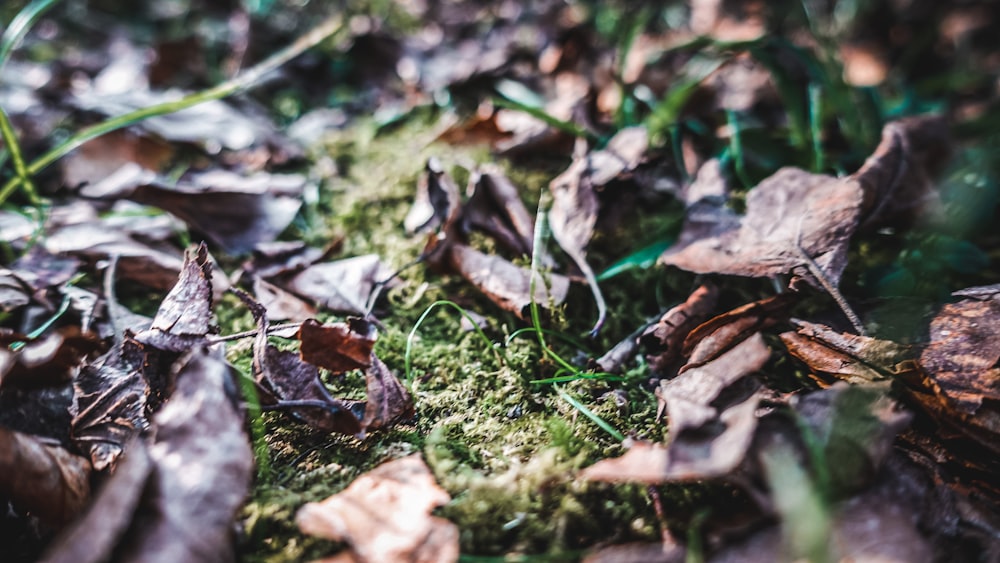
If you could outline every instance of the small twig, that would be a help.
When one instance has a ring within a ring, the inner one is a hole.
[[[817,280],[834,300],[851,323],[858,334],[862,336],[867,336],[864,327],[859,317],[853,310],[834,284],[830,281],[815,260],[807,254],[797,242],[795,248],[798,252],[805,265]]]
[[[103,286],[109,322],[113,331],[115,343],[121,342],[123,338],[123,334],[118,307],[120,307],[116,297],[115,288],[115,279],[119,257],[119,254],[112,254],[107,265],[103,281]]]
[[[252,329],[245,331],[232,334],[219,336],[207,339],[207,344],[210,345],[257,336],[259,329]],[[302,323],[299,322],[268,326],[267,332],[269,335],[277,332],[294,328],[300,328]]]
[[[289,410],[301,408],[316,408],[325,410],[331,413],[337,413],[342,412],[342,409],[336,405],[320,400],[282,400],[275,404],[271,405],[260,405],[261,411],[272,411]]]

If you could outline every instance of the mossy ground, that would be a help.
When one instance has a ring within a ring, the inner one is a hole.
[[[619,442],[566,402],[549,386],[531,382],[554,374],[556,366],[543,358],[535,333],[522,333],[497,352],[475,332],[463,330],[456,310],[441,306],[431,313],[415,334],[409,385],[416,404],[416,418],[360,441],[347,437],[321,434],[278,414],[264,414],[271,471],[260,476],[241,518],[246,531],[242,550],[247,561],[298,561],[327,554],[338,547],[328,542],[305,537],[294,528],[294,513],[304,502],[320,500],[345,488],[357,476],[384,461],[410,452],[422,452],[439,482],[454,498],[440,513],[460,526],[463,555],[494,556],[514,553],[576,559],[583,549],[601,542],[658,538],[656,515],[643,487],[585,483],[574,478],[582,467],[622,451]],[[396,269],[418,258],[425,239],[407,237],[401,226],[426,157],[437,155],[462,183],[464,166],[496,161],[485,148],[435,145],[435,120],[420,116],[391,131],[376,133],[373,125],[363,124],[333,135],[312,154],[317,169],[327,170],[317,202],[308,210],[294,235],[319,245],[340,238],[344,256],[376,253]],[[403,379],[406,340],[420,315],[433,303],[446,298],[489,319],[484,331],[497,347],[526,323],[498,309],[459,278],[428,273],[422,265],[404,270],[378,310],[382,329],[375,352]],[[681,300],[648,271],[623,275],[605,287],[615,312],[603,336],[583,349],[554,339],[550,344],[572,361],[599,354],[658,310],[657,299]],[[644,387],[590,380],[567,383],[564,389],[621,432],[661,440],[665,429],[654,421],[656,400]],[[550,328],[567,335],[582,334],[593,320],[594,309],[584,288],[552,319]],[[521,187],[530,208],[551,175],[501,162]],[[233,299],[225,298],[219,309],[224,333],[251,328],[252,320]],[[360,375],[329,383],[333,392],[340,396],[360,393],[364,384]],[[249,342],[230,347],[230,359],[243,369],[249,370]],[[637,384],[647,373],[639,365],[625,375]],[[640,229],[663,219],[650,215],[636,223]],[[609,392],[617,386],[625,390],[625,403]],[[626,233],[634,240],[644,240],[642,234]]]

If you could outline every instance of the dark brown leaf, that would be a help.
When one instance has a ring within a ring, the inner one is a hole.
[[[426,165],[425,170],[418,183],[416,198],[404,221],[404,227],[409,234],[413,234],[429,232],[436,230],[440,227],[453,224],[458,215],[461,204],[460,195],[458,187],[444,169],[440,161],[436,158],[430,158]]]
[[[212,264],[206,247],[203,243],[196,248],[189,249],[185,254],[185,260],[178,281],[162,302],[150,328],[136,335],[136,340],[141,343],[165,351],[180,353],[203,341],[212,328],[212,309],[213,303],[212,280]]]
[[[254,277],[253,286],[254,296],[267,309],[269,319],[280,320],[287,320],[300,322],[316,316],[317,311],[315,307],[289,292],[258,277]]]
[[[697,216],[687,222],[677,244],[665,251],[660,259],[661,263],[698,273],[714,273],[753,277],[766,277],[804,271],[806,263],[803,253],[815,262],[826,278],[834,285],[838,283],[846,263],[848,243],[857,226],[862,202],[862,192],[859,184],[855,181],[814,174],[795,168],[782,168],[748,192],[746,214],[737,222],[732,221],[730,213],[720,206],[712,207],[714,214],[704,218]]]
[[[303,322],[297,335],[301,343],[300,351],[301,359],[309,364],[329,370],[334,373],[341,373],[355,369],[367,369],[372,363],[372,349],[377,338],[377,329],[373,323],[360,319],[349,319],[348,323],[321,324],[312,318]]]
[[[472,194],[462,210],[463,231],[479,230],[487,234],[516,256],[531,256],[533,247],[534,217],[530,214],[519,196],[517,188],[502,172],[498,167],[487,165],[475,171],[470,179]]]
[[[380,428],[387,427],[404,418],[411,417],[414,413],[413,401],[403,385],[384,363],[372,354],[371,364],[366,371],[366,392],[367,398],[364,415],[361,424],[364,432]]]
[[[941,403],[941,415],[960,422],[963,430],[976,434],[981,442],[1000,452],[1000,366],[1000,294],[995,285],[983,288],[971,288],[963,294],[976,296],[942,306],[929,325],[929,344],[921,352],[919,363],[928,379],[925,383]]]
[[[380,465],[356,479],[347,489],[320,502],[305,504],[296,515],[296,522],[303,533],[331,540],[347,542],[352,560],[361,563],[375,563],[393,561],[418,561],[426,563],[445,563],[457,561],[459,553],[457,526],[444,519],[430,515],[434,509],[451,501],[447,492],[436,484],[433,475],[418,453]]]
[[[62,561],[79,553],[86,553],[98,560],[102,553],[109,553],[108,543],[114,541],[115,561],[172,561],[213,562],[235,560],[235,553],[232,523],[249,490],[253,467],[252,453],[244,428],[244,420],[231,395],[235,388],[231,368],[218,353],[196,347],[175,364],[173,377],[177,382],[176,392],[153,419],[154,435],[147,454],[152,466],[148,470],[140,448],[135,448],[137,461],[124,467],[129,471],[121,478],[110,481],[89,513],[49,556],[52,561]],[[127,531],[123,525],[123,516],[131,510]],[[103,541],[91,543],[90,534],[97,534]],[[141,499],[135,504],[136,489],[141,491]],[[122,498],[118,502],[107,496]]]
[[[39,438],[0,427],[0,496],[10,499],[16,511],[37,516],[46,527],[57,529],[73,521],[86,505],[90,496],[89,480],[91,468],[87,460],[73,454],[57,445],[46,444]]]

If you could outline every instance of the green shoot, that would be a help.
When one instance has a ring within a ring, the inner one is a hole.
[[[824,157],[822,143],[822,90],[818,84],[812,83],[809,86],[809,113],[810,129],[812,141],[813,163],[813,172],[820,173],[824,167]]]
[[[576,137],[581,137],[597,141],[597,136],[584,128],[572,122],[561,120],[544,111],[544,109],[530,105],[505,97],[493,97],[493,104],[497,107],[522,111],[554,128],[558,129]]]
[[[13,19],[0,38],[0,74],[11,54],[17,47],[34,24],[52,7],[60,0],[34,0],[22,9]]]
[[[267,439],[268,432],[262,416],[262,410],[259,396],[254,379],[248,376],[240,371],[237,376],[237,380],[247,411],[247,415],[250,422],[251,437],[257,469],[258,478],[265,479],[271,474],[270,449]]]
[[[626,437],[580,402],[557,385],[553,385],[558,394],[572,406],[593,422],[599,427],[604,430],[618,441],[624,441]]]
[[[733,157],[734,169],[743,186],[748,189],[754,186],[747,173],[745,163],[745,157],[741,140],[741,131],[738,118],[734,111],[726,109],[727,121],[730,127],[730,150]]]
[[[503,349],[499,348],[483,331],[475,320],[469,315],[467,311],[453,301],[445,300],[441,300],[433,303],[425,309],[410,331],[407,337],[404,358],[404,368],[405,380],[408,382],[412,381],[412,351],[413,345],[417,332],[432,311],[439,307],[449,307],[456,311],[470,322],[478,336],[483,340],[487,347],[493,351],[498,360],[506,364],[507,359]]]
[[[49,151],[26,166],[26,173],[33,176],[59,159],[88,141],[105,134],[134,124],[148,118],[177,112],[208,101],[218,100],[248,89],[260,83],[263,77],[337,32],[342,28],[340,16],[332,16],[288,46],[232,79],[206,90],[188,95],[180,99],[155,105],[130,112],[84,129]],[[14,191],[22,185],[22,177],[15,176],[0,188],[0,206],[7,200]]]

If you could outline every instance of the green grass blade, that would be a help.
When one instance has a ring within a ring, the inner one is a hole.
[[[407,337],[404,355],[404,375],[407,382],[411,381],[412,357],[412,351],[413,345],[417,332],[432,311],[439,307],[448,307],[454,309],[471,323],[476,333],[485,343],[487,347],[493,351],[499,361],[507,364],[507,359],[505,353],[494,344],[494,343],[479,326],[477,322],[470,316],[466,310],[453,301],[445,300],[441,300],[433,303],[425,309],[410,331]]]
[[[22,9],[13,19],[0,38],[0,75],[11,54],[17,47],[34,24],[39,19],[60,0],[34,0]]]
[[[12,124],[5,110],[0,106],[0,138],[2,138],[7,148],[7,151],[14,167],[16,176],[20,181],[20,185],[32,204],[37,205],[40,201],[22,155],[21,149]]]
[[[27,166],[27,172],[31,175],[36,174],[60,158],[88,141],[105,134],[134,124],[148,118],[173,113],[206,102],[221,99],[247,89],[259,83],[264,76],[273,71],[310,48],[315,46],[341,29],[341,20],[339,16],[332,16],[290,45],[260,63],[237,76],[212,88],[186,96],[178,100],[158,104],[121,115],[82,130],[40,157]],[[0,190],[0,205],[2,205],[21,184],[21,178],[15,177],[6,183]]]
[[[597,140],[597,136],[580,126],[571,122],[558,119],[544,111],[543,109],[533,106],[502,96],[493,97],[493,104],[498,107],[502,108],[511,109],[524,112],[542,121],[548,125],[555,128],[577,137],[581,137],[593,140]]]
[[[584,405],[558,386],[554,386],[558,394],[572,406],[602,429],[619,441],[624,441],[626,437]]]

